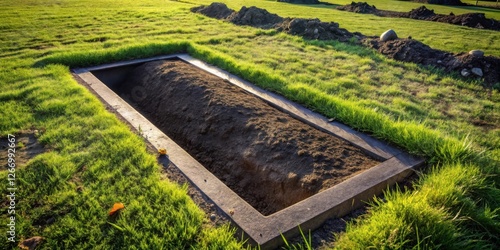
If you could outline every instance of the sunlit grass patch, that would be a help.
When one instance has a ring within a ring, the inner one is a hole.
[[[18,233],[23,238],[41,234],[46,240],[42,249],[92,248],[237,249],[243,245],[233,237],[234,228],[210,226],[203,213],[188,196],[186,188],[161,179],[155,157],[146,151],[146,146],[140,137],[119,121],[86,89],[74,81],[68,69],[78,67],[180,52],[184,52],[229,71],[264,88],[276,92],[340,122],[394,144],[408,152],[426,157],[432,170],[424,169],[413,190],[393,190],[370,205],[370,212],[339,237],[339,246],[356,249],[369,247],[432,248],[448,246],[460,248],[493,247],[499,242],[498,202],[500,145],[499,119],[500,101],[498,91],[486,92],[478,82],[463,81],[455,75],[389,59],[365,47],[334,41],[310,41],[274,31],[239,26],[190,12],[188,8],[211,1],[119,1],[4,1],[0,3],[1,30],[0,45],[0,115],[0,134],[15,133],[24,129],[38,129],[37,138],[50,151],[33,158],[17,172],[22,201],[19,208]],[[236,10],[243,5],[257,5],[284,16],[319,18],[324,21],[336,21],[349,30],[375,35],[390,27],[397,27],[402,37],[410,35],[435,47],[456,52],[479,48],[490,54],[498,54],[497,34],[446,25],[384,18],[336,11],[324,6],[320,8],[267,1],[225,1]],[[395,10],[407,11],[418,4],[376,0],[370,2],[380,8],[393,6]],[[122,202],[126,207],[115,220],[109,220],[108,211],[115,202]],[[6,180],[6,171],[0,171],[0,177]],[[454,8],[457,14],[468,10]],[[1,249],[11,247],[2,241]],[[454,7],[442,7],[441,12]],[[3,220],[7,212],[2,208]],[[335,3],[351,3],[343,0]]]

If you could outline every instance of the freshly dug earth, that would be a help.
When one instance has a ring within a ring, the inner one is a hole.
[[[378,164],[380,162],[370,158],[357,148],[345,141],[311,127],[274,108],[262,100],[219,78],[181,61],[156,61],[141,65],[131,73],[127,82],[122,85],[118,91],[121,95],[126,96],[135,91],[132,96],[141,97],[131,100],[132,104],[157,126],[161,129],[227,185],[258,210],[265,215],[271,214],[343,181],[354,175]]]
[[[237,12],[228,8],[224,3],[212,3],[212,5],[195,7],[191,9],[192,12],[199,13],[214,18],[225,20],[238,25],[246,25],[265,29],[269,29],[273,28],[279,31],[294,35],[298,35],[308,39],[329,40],[338,40],[344,42],[350,41],[359,42],[362,35],[359,33],[351,33],[344,29],[339,27],[339,23],[329,22],[322,22],[318,19],[286,18],[281,17],[275,14],[270,13],[266,10],[252,6],[248,8],[244,6]]]
[[[428,9],[424,6],[412,10],[408,12],[400,12],[385,10],[379,10],[374,5],[370,5],[365,2],[353,2],[350,4],[336,7],[339,10],[365,14],[373,14],[379,16],[386,17],[407,18],[430,21],[439,22],[481,29],[500,30],[500,21],[493,19],[489,19],[485,17],[484,13],[468,13],[460,15],[455,15],[451,12],[450,15],[437,14],[432,10]]]
[[[320,3],[319,0],[276,0],[279,2],[293,3],[298,4],[318,4]]]
[[[447,72],[454,72],[459,73],[464,77],[472,78],[477,76],[472,73],[474,69],[481,69],[482,77],[488,88],[492,88],[493,84],[500,82],[500,58],[489,56],[475,56],[468,53],[453,54],[448,52],[434,49],[418,41],[410,39],[397,39],[384,42],[377,38],[366,38],[364,41],[367,46],[375,49],[382,54],[399,61],[418,63],[419,65],[431,66],[442,69]]]
[[[443,5],[460,6],[466,5],[467,4],[463,3],[459,0],[411,0],[414,2],[425,3],[432,4]]]
[[[377,37],[369,37],[357,32],[352,33],[339,27],[338,23],[330,22],[322,22],[318,19],[284,18],[270,13],[266,10],[255,7],[248,8],[244,7],[238,12],[230,9],[223,3],[212,3],[211,5],[192,8],[191,11],[211,17],[225,20],[237,24],[242,24],[260,28],[273,28],[279,31],[309,39],[326,40],[338,40],[342,42],[350,42],[360,44],[374,49],[388,57],[400,61],[416,63],[422,65],[435,67],[448,72],[453,72],[467,79],[483,79],[485,88],[490,89],[500,82],[500,58],[491,56],[473,56],[466,53],[455,54],[434,49],[418,41],[410,39],[397,39],[383,42]],[[378,11],[375,6],[371,6],[366,3],[353,3],[346,9],[370,13]],[[434,12],[421,7],[404,14],[408,16],[419,17],[431,16]],[[470,17],[465,23],[474,23]],[[232,13],[225,17],[220,13]],[[476,14],[466,14],[461,16],[473,16]],[[402,12],[391,12],[400,14]]]

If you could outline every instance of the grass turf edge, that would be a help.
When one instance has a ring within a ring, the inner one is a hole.
[[[87,90],[73,79],[65,65],[49,64],[42,68],[32,68],[30,73],[35,74],[42,72],[48,76],[24,88],[22,80],[15,83],[18,87],[2,92],[2,101],[13,101],[21,107],[35,107],[23,109],[25,118],[11,123],[2,123],[0,135],[15,134],[18,130],[31,128],[39,130],[38,141],[50,150],[34,158],[26,165],[16,169],[17,183],[19,190],[16,194],[19,200],[16,205],[16,223],[17,239],[21,240],[34,236],[44,236],[43,249],[93,248],[118,249],[128,248],[169,249],[189,248],[238,249],[243,246],[233,236],[234,230],[227,226],[217,228],[208,225],[208,219],[189,197],[186,188],[160,178],[160,168],[154,156],[148,153],[144,141],[113,115],[107,112],[104,106]],[[108,217],[108,212],[114,202],[123,202],[126,208],[115,218]],[[16,244],[2,240],[0,244],[1,249],[17,248]],[[7,216],[7,207],[2,205],[2,215]],[[1,171],[2,178],[7,179],[7,171]],[[2,185],[2,191],[7,194],[6,185]]]

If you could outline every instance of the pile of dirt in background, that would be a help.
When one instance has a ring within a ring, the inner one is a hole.
[[[341,182],[360,172],[377,165],[379,161],[372,159],[360,150],[344,140],[318,130],[278,110],[259,98],[222,79],[179,60],[168,60],[145,63],[133,70],[126,81],[117,92],[123,96],[140,87],[142,98],[131,103],[145,116],[234,191],[265,216],[273,213]]]
[[[442,22],[447,23],[464,26],[481,29],[489,29],[493,30],[500,31],[500,21],[493,19],[489,19],[485,17],[484,13],[468,13],[460,15],[436,15],[433,19],[438,22]]]
[[[218,19],[225,19],[232,15],[235,11],[227,7],[225,4],[221,3],[214,2],[208,6],[204,6],[194,7],[190,10],[193,12],[200,13],[206,16]]]
[[[318,0],[276,0],[279,2],[293,3],[298,4],[318,4],[321,2]]]
[[[369,5],[368,3],[364,2],[353,2],[350,4],[342,6],[339,6],[335,9],[346,11],[357,13],[368,14],[374,14],[378,13],[379,10],[374,6],[376,5]]]
[[[262,28],[267,29],[273,28],[282,23],[285,19],[275,14],[270,14],[267,10],[258,8],[253,6],[248,8],[244,6],[237,12],[235,12],[225,19],[237,25],[244,25]]]
[[[417,63],[421,65],[430,66],[443,69],[447,72],[453,72],[460,73],[464,78],[478,77],[483,78],[484,82],[490,87],[494,84],[500,82],[500,58],[491,56],[478,56],[467,53],[454,54],[432,48],[416,40],[408,39],[397,39],[384,42],[377,38],[368,38],[364,41],[367,46],[375,49],[382,54],[390,58],[400,61]]]
[[[434,10],[427,9],[425,6],[421,6],[421,7],[414,9],[408,12],[408,18],[414,19],[425,20],[426,20],[435,16],[436,16]]]
[[[318,19],[288,18],[284,18],[268,12],[267,10],[259,8],[253,6],[248,8],[244,6],[237,12],[228,8],[225,4],[219,3],[213,3],[208,6],[195,7],[191,9],[192,12],[199,13],[210,17],[228,21],[238,25],[246,25],[266,29],[273,29],[290,34],[301,36],[308,39],[329,40],[338,40],[344,42],[350,41],[359,42],[362,37],[361,33],[352,33],[340,27],[338,23],[332,22],[322,22]]]
[[[287,18],[283,18],[264,9],[253,7],[247,8],[243,6],[239,13],[229,9],[225,4],[213,3],[209,6],[202,6],[191,9],[193,12],[200,13],[207,16],[225,20],[237,24],[269,29],[273,28],[279,31],[309,39],[326,40],[337,40],[343,42],[350,42],[363,45],[375,49],[382,54],[399,61],[410,62],[442,69],[447,72],[455,72],[465,78],[483,79],[486,87],[490,88],[500,81],[500,58],[491,56],[473,55],[466,53],[455,54],[434,49],[418,41],[410,39],[396,39],[383,42],[377,37],[369,37],[357,32],[353,33],[339,27],[339,23],[331,22],[322,22],[318,19]],[[424,15],[429,16],[434,11],[429,11],[422,7],[403,14],[409,17],[411,12],[414,16]],[[366,3],[352,3],[351,8],[366,11],[376,10],[375,6],[370,6]],[[472,25],[475,14],[463,14],[465,15],[454,16],[468,24]],[[221,13],[233,13],[228,15],[221,15]]]
[[[487,29],[500,31],[500,21],[493,19],[486,18],[484,13],[468,13],[460,15],[455,15],[452,13],[449,15],[438,14],[424,6],[412,10],[408,12],[401,12],[377,9],[374,5],[370,5],[365,2],[353,2],[350,4],[338,7],[335,9],[364,14],[372,14],[383,17],[408,18],[429,21],[439,22],[463,26],[480,29]]]
[[[287,18],[283,22],[276,26],[277,30],[293,35],[301,36],[307,39],[328,40],[337,40],[343,42],[359,42],[363,35],[359,33],[352,33],[346,30],[347,29],[340,28],[338,23],[332,22],[322,22],[318,19]]]
[[[412,0],[412,2],[424,3],[440,5],[461,6],[463,6],[468,5],[458,0]]]

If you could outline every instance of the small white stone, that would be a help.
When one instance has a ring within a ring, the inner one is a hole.
[[[481,77],[483,76],[483,72],[481,68],[472,68],[472,70],[471,70],[473,74],[474,74]]]
[[[463,77],[466,77],[470,75],[470,71],[467,69],[462,69],[461,74]]]

